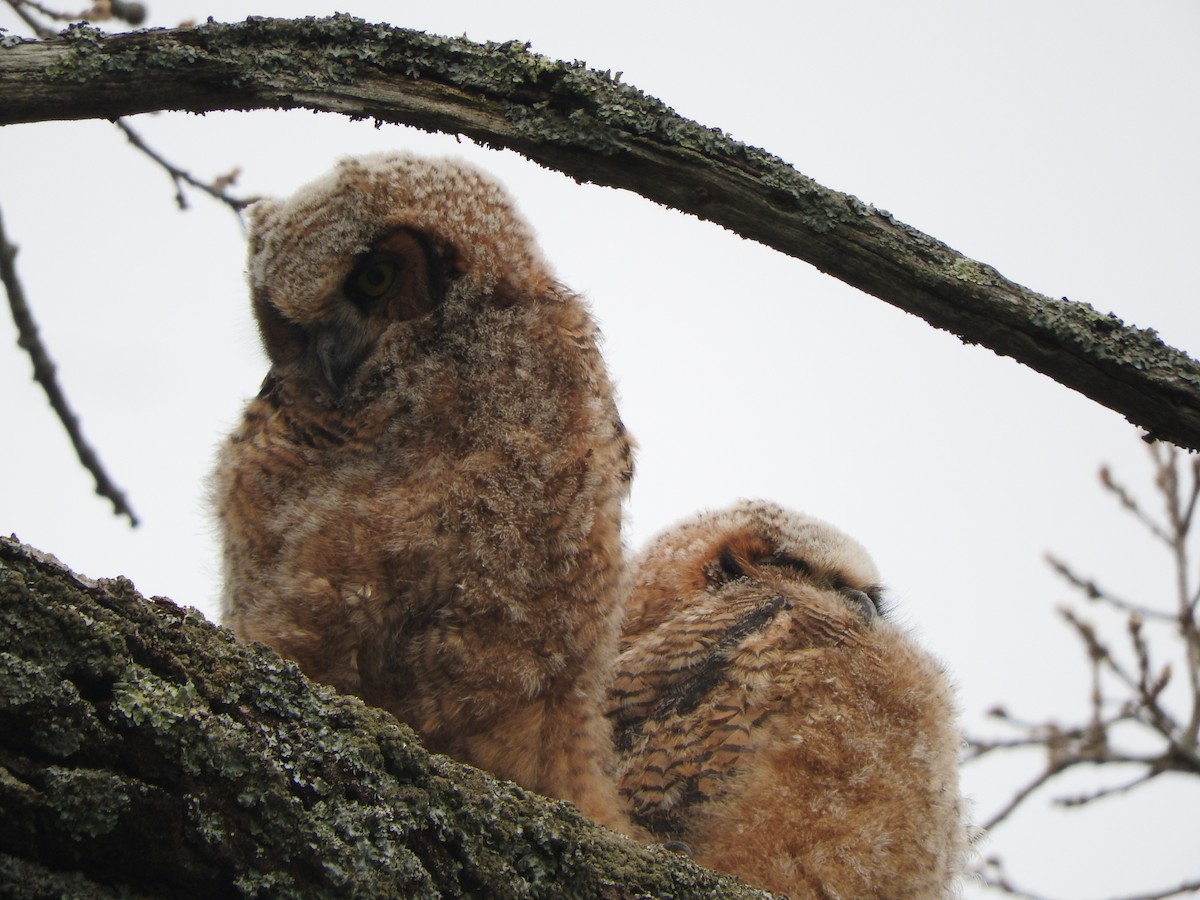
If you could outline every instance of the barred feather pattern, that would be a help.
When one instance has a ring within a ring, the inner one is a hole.
[[[684,841],[698,862],[799,900],[810,898],[942,898],[954,896],[968,844],[957,774],[960,739],[949,680],[941,666],[888,618],[874,565],[859,545],[824,522],[763,502],[748,502],[683,523],[654,541],[635,563],[617,676],[609,694],[609,714],[616,726],[619,786],[635,821],[660,840]]]

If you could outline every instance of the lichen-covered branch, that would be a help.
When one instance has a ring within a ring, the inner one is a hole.
[[[110,118],[155,110],[207,110],[302,107],[465,135],[486,144],[507,147],[580,180],[620,187],[716,223],[802,260],[970,342],[1008,355],[1124,415],[1155,437],[1200,450],[1200,364],[1162,343],[1153,332],[1135,329],[1086,305],[1039,295],[855,198],[820,186],[778,159],[690,121],[608,74],[538,56],[519,43],[480,44],[338,17],[297,21],[254,19],[235,25],[210,23],[196,28],[108,35],[81,25],[52,40],[0,43],[0,124],[78,118]]]
[[[410,730],[379,710],[306,681],[296,666],[260,645],[241,645],[228,632],[165,599],[144,600],[125,579],[93,582],[10,538],[0,539],[0,894],[8,898],[61,897],[427,897],[764,898],[768,897],[661,848],[646,848],[587,821],[568,804],[546,800],[423,749]]]

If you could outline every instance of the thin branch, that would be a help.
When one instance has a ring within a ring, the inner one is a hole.
[[[255,19],[236,25],[212,23],[192,28],[113,35],[79,26],[50,41],[21,43],[0,52],[0,124],[84,118],[112,118],[163,109],[191,110],[307,108],[461,135],[489,145],[508,148],[579,180],[625,188],[779,250],[972,342],[1013,358],[1119,412],[1146,430],[1148,437],[1200,450],[1200,364],[1144,331],[1081,303],[1041,296],[852,196],[822,187],[777,158],[675,114],[669,107],[604,73],[538,56],[516,43],[487,45],[337,17],[294,21]]]
[[[1122,485],[1115,480],[1108,466],[1102,466],[1099,473],[1100,480],[1105,489],[1116,496],[1123,507],[1132,514],[1156,537],[1169,546],[1173,543],[1170,534],[1144,511],[1134,496]]]
[[[1037,747],[1047,752],[1046,769],[1021,789],[984,826],[986,831],[1008,817],[1037,790],[1061,773],[1080,764],[1133,766],[1137,775],[1122,783],[1052,800],[1056,806],[1078,808],[1108,798],[1125,795],[1168,772],[1200,776],[1200,752],[1196,749],[1200,714],[1200,633],[1195,620],[1188,541],[1200,491],[1200,464],[1194,460],[1185,462],[1181,450],[1163,445],[1151,445],[1155,488],[1164,505],[1166,526],[1157,524],[1127,489],[1116,481],[1107,467],[1101,470],[1100,481],[1125,509],[1170,550],[1179,614],[1167,615],[1116,598],[1094,582],[1075,575],[1067,565],[1048,555],[1050,566],[1089,598],[1120,612],[1125,619],[1127,645],[1124,656],[1134,661],[1124,664],[1113,654],[1113,647],[1094,625],[1067,608],[1059,610],[1086,650],[1092,680],[1089,700],[1090,716],[1086,724],[1070,728],[1020,721],[1000,707],[990,713],[1021,733],[1015,738],[995,740],[971,739],[969,760],[975,760],[995,751]],[[1157,662],[1144,625],[1151,619],[1174,626],[1172,636],[1183,640],[1190,676],[1191,720],[1183,727],[1163,703],[1173,666]],[[1031,900],[1047,900],[1012,884],[996,858],[978,873],[986,885],[1001,892]],[[1148,754],[1127,753],[1117,746],[1118,733],[1126,724],[1162,742],[1160,749]],[[1180,886],[1121,900],[1161,900],[1200,889],[1200,882],[1186,882]],[[1115,697],[1105,695],[1114,680],[1120,693]]]
[[[1200,625],[1196,620],[1196,602],[1189,582],[1191,571],[1189,556],[1188,537],[1200,488],[1200,468],[1194,459],[1188,467],[1192,481],[1187,499],[1182,498],[1179,464],[1181,455],[1174,448],[1164,447],[1152,450],[1158,471],[1157,483],[1163,496],[1173,531],[1174,540],[1171,545],[1175,566],[1178,615],[1177,623],[1179,635],[1184,644],[1187,675],[1192,694],[1192,706],[1188,722],[1179,741],[1182,750],[1196,755],[1197,742],[1200,738]]]
[[[86,13],[79,13],[73,14],[51,9],[35,0],[10,0],[10,6],[14,5],[19,8],[31,9],[48,18],[57,21],[74,21],[89,19]]]
[[[1192,775],[1200,774],[1194,759],[1178,755],[1178,748],[1173,746],[1159,754],[1133,754],[1108,749],[1106,745],[1090,742],[1082,729],[1057,732],[1051,737],[990,742],[970,741],[971,748],[978,751],[969,756],[967,761],[973,761],[994,750],[1030,749],[1036,748],[1049,750],[1050,756],[1046,768],[1013,794],[1009,801],[979,826],[982,832],[988,832],[1007,819],[1037,791],[1068,770],[1083,765],[1104,766],[1137,766],[1147,771],[1133,780],[1085,794],[1055,797],[1052,802],[1060,807],[1075,808],[1127,792],[1167,772],[1175,772]],[[1106,729],[1119,719],[1104,723]]]
[[[1071,762],[1060,762],[1049,766],[1041,773],[1024,787],[1017,791],[1010,800],[979,827],[984,832],[989,832],[1005,820],[1030,796],[1048,782],[1075,764]]]
[[[1101,588],[1094,580],[1077,575],[1068,565],[1048,552],[1044,557],[1047,564],[1061,577],[1084,594],[1088,600],[1101,601],[1115,608],[1141,616],[1146,619],[1175,624],[1178,620],[1177,615],[1153,609],[1120,599]]]
[[[1006,873],[1000,860],[993,858],[986,861],[985,866],[978,873],[986,886],[1008,895],[1026,900],[1053,900],[1046,895],[1034,893],[1016,885]],[[1111,900],[1162,900],[1200,891],[1200,879],[1183,882],[1176,886],[1150,892],[1111,898]]]
[[[999,868],[999,860],[992,860],[993,872],[980,872],[979,875],[985,886],[1005,894],[1027,900],[1052,900],[1046,896],[1029,892],[1015,886]]]
[[[89,9],[76,13],[54,10],[35,0],[8,0],[8,5],[24,18],[23,9],[31,9],[52,20],[63,22],[70,21],[101,21],[113,18],[118,19],[136,27],[144,21],[146,14],[146,7],[141,3],[122,0],[98,0]]]
[[[968,741],[968,754],[963,762],[975,760],[996,751],[1036,748],[1049,751],[1053,761],[1070,756],[1081,762],[1108,762],[1145,761],[1122,756],[1114,756],[1110,751],[1104,738],[1111,727],[1132,718],[1127,710],[1108,717],[1101,717],[1098,705],[1093,712],[1093,720],[1084,726],[1065,728],[1053,722],[1035,723],[1017,720],[1001,710],[994,710],[991,715],[1002,720],[1012,727],[1023,732],[1020,737],[987,739],[971,737]]]
[[[1060,797],[1055,799],[1055,804],[1067,808],[1084,806],[1099,800],[1127,793],[1163,774],[1165,770],[1159,769],[1151,769],[1151,770],[1127,782],[1068,797]]]
[[[1035,735],[1009,739],[985,739],[972,737],[967,740],[967,750],[963,762],[970,762],[997,751],[1007,751],[1032,748],[1045,749],[1045,736]]]
[[[1185,509],[1186,503],[1181,496],[1180,460],[1179,455],[1168,446],[1155,447],[1151,446],[1150,451],[1156,462],[1156,467],[1159,473],[1156,483],[1167,510],[1175,545],[1185,544],[1190,525],[1190,518]]]
[[[1184,524],[1185,532],[1190,530],[1200,496],[1200,459],[1192,458],[1187,462],[1191,480],[1191,490],[1187,500],[1183,503],[1184,511]]]
[[[1087,649],[1090,658],[1098,669],[1101,665],[1129,689],[1133,699],[1125,705],[1128,713],[1102,725],[1106,729],[1117,721],[1132,718],[1165,739],[1170,747],[1179,749],[1182,729],[1176,720],[1158,701],[1158,696],[1169,677],[1169,668],[1163,671],[1151,682],[1148,653],[1140,633],[1140,625],[1136,616],[1131,616],[1128,625],[1131,643],[1138,661],[1138,675],[1134,675],[1118,662],[1106,645],[1100,641],[1093,626],[1079,618],[1070,609],[1060,609],[1060,613],[1074,628]],[[1098,717],[1101,701],[1098,680],[1094,685],[1092,702],[1094,713]]]
[[[221,177],[212,183],[203,182],[170,162],[147,145],[138,133],[123,119],[117,119],[114,124],[122,131],[133,146],[156,163],[169,174],[175,185],[177,206],[182,210],[187,208],[187,202],[183,187],[186,184],[201,191],[231,208],[239,217],[242,210],[254,200],[237,198],[228,194],[225,189],[236,180],[237,171]]]
[[[1200,878],[1183,882],[1176,887],[1134,895],[1128,895],[1114,900],[1166,900],[1170,898],[1193,893],[1200,892]]]
[[[29,354],[34,370],[34,379],[42,386],[53,409],[65,428],[80,461],[94,479],[97,494],[111,501],[117,514],[127,516],[132,526],[136,526],[138,521],[120,489],[113,483],[93,450],[84,438],[77,418],[71,409],[57,380],[55,368],[43,345],[16,272],[15,263],[17,249],[8,240],[0,217],[0,280],[4,284],[18,335],[18,345]]]
[[[37,8],[20,0],[6,0],[7,5],[13,10],[15,14],[23,20],[36,36],[44,40],[54,37],[55,32],[37,19],[29,12],[29,8]]]
[[[1173,558],[1176,580],[1177,615],[1175,621],[1178,635],[1184,646],[1185,669],[1191,691],[1192,701],[1187,725],[1175,734],[1175,749],[1186,758],[1200,758],[1197,748],[1200,737],[1200,625],[1197,621],[1197,605],[1200,601],[1200,584],[1193,590],[1190,581],[1192,570],[1190,559],[1189,537],[1200,492],[1200,460],[1187,460],[1185,471],[1190,477],[1190,484],[1185,490],[1181,473],[1182,454],[1175,448],[1164,446],[1151,448],[1155,469],[1155,483],[1162,498],[1171,530],[1169,545]]]

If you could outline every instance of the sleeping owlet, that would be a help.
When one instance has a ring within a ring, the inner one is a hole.
[[[960,745],[950,684],[940,665],[881,612],[877,569],[860,545],[823,522],[764,502],[744,503],[687,521],[653,541],[634,566],[618,671],[609,699],[620,758],[620,788],[635,821],[659,839],[686,842],[697,862],[798,900],[893,898],[932,900],[953,896],[967,845],[956,770]]]
[[[589,816],[617,828],[627,826],[613,787],[611,729],[602,709],[617,644],[623,592],[621,509],[631,478],[632,452],[598,348],[597,327],[581,299],[558,283],[504,189],[469,164],[397,153],[348,160],[286,201],[262,200],[249,210],[249,279],[253,308],[271,367],[264,384],[222,450],[214,485],[224,546],[224,619],[240,637],[264,642],[297,662],[307,675],[390,711],[416,729],[428,746],[542,793],[573,801]]]

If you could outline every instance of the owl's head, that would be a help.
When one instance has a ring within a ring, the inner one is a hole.
[[[625,631],[627,636],[652,630],[674,611],[682,598],[719,590],[735,582],[762,582],[780,578],[790,582],[810,584],[829,596],[836,596],[851,618],[869,626],[881,613],[882,590],[877,569],[864,548],[853,539],[822,520],[761,500],[744,500],[727,509],[703,513],[672,528],[652,541],[636,563]]]
[[[501,185],[476,168],[453,159],[427,159],[401,152],[343,160],[332,172],[300,189],[289,200],[261,200],[249,209],[249,285],[264,345],[276,370],[306,373],[336,391],[389,328],[435,316],[451,293],[481,305],[511,306],[548,294],[554,280],[537,247],[532,232]]]

